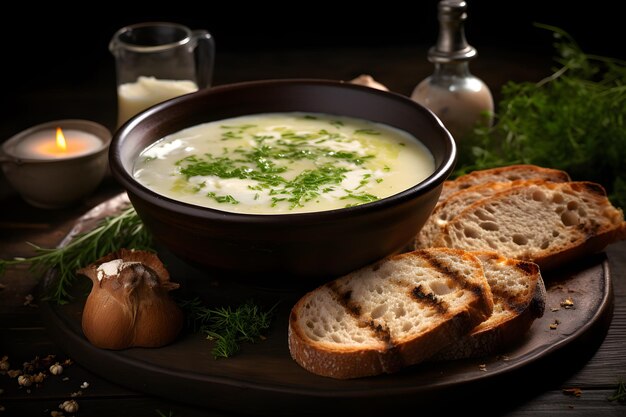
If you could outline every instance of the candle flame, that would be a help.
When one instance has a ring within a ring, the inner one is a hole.
[[[66,139],[65,138],[62,129],[59,127],[57,127],[56,132],[56,144],[58,149],[62,151],[66,151],[67,147]]]

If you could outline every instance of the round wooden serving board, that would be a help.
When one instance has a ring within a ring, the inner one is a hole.
[[[212,344],[200,334],[186,333],[171,345],[156,349],[133,348],[121,351],[112,351],[95,348],[85,338],[81,329],[81,312],[90,287],[89,279],[83,278],[73,289],[75,300],[67,305],[42,304],[42,311],[47,327],[64,351],[77,362],[97,374],[116,383],[142,392],[215,409],[257,414],[270,414],[296,412],[300,415],[331,410],[365,410],[376,412],[403,405],[413,406],[442,398],[455,389],[462,389],[482,381],[508,377],[516,371],[560,350],[575,341],[583,343],[593,337],[598,339],[598,328],[606,328],[611,319],[613,298],[608,263],[604,254],[587,259],[571,270],[544,275],[547,289],[546,311],[543,317],[535,321],[526,337],[520,344],[497,356],[470,360],[422,364],[410,367],[396,374],[349,380],[334,380],[309,373],[291,359],[287,343],[287,327],[289,311],[306,289],[277,289],[213,280],[165,252],[159,252],[174,281],[182,284],[177,296],[184,298],[200,297],[211,306],[233,306],[250,299],[268,307],[278,302],[273,322],[265,340],[252,344],[244,344],[236,355],[227,359],[214,359],[211,353]],[[87,230],[105,216],[116,213],[128,203],[125,196],[121,195],[104,203],[76,221],[76,226],[62,244],[66,244],[77,233]],[[560,303],[569,297],[574,303],[574,308],[564,309]],[[555,330],[549,327],[557,322]]]

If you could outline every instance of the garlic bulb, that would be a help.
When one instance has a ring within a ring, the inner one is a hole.
[[[130,347],[159,347],[172,342],[177,336],[183,326],[183,313],[176,303],[169,297],[169,291],[178,288],[179,284],[170,282],[169,273],[155,254],[148,252],[123,249],[100,259],[93,264],[79,270],[78,273],[86,276],[92,280],[93,285],[84,307],[82,319],[82,329],[87,339],[95,346],[108,349],[122,349]]]
[[[385,91],[389,91],[387,87],[377,81],[371,76],[366,74],[363,74],[353,79],[348,82],[350,83],[369,87]]]

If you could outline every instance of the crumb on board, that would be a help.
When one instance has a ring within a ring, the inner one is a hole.
[[[31,294],[27,294],[24,299],[24,301],[23,305],[26,306],[35,308],[39,306],[33,302],[34,300],[34,296]]]
[[[563,394],[572,396],[579,397],[582,395],[582,390],[579,388],[566,388],[562,389]]]

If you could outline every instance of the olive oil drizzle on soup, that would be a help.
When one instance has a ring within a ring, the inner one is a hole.
[[[284,214],[332,210],[371,202],[396,194],[417,184],[434,172],[434,159],[424,145],[406,132],[384,125],[358,119],[321,114],[289,113],[272,113],[237,117],[190,127],[165,137],[144,150],[140,155],[134,167],[134,176],[141,184],[158,193],[176,200],[229,212],[256,214]]]

